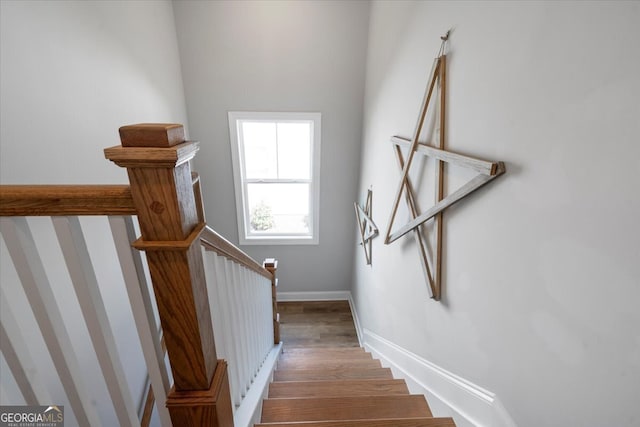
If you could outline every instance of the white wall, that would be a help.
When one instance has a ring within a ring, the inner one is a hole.
[[[353,248],[352,231],[355,223],[353,205],[356,193],[361,135],[362,105],[369,2],[348,1],[344,2],[217,1],[213,2],[179,1],[174,4],[191,135],[201,142],[201,149],[195,161],[195,169],[201,174],[208,221],[216,230],[237,244],[238,238],[227,111],[301,111],[322,113],[322,139],[320,201],[320,244],[316,246],[246,246],[241,248],[258,260],[270,257],[279,258],[280,291],[324,291],[349,289],[352,275]]]
[[[170,121],[186,123],[185,107],[171,6],[169,2],[145,1],[116,2],[104,1],[90,2],[2,1],[2,100],[1,121],[2,155],[0,177],[3,183],[42,183],[46,180],[58,183],[103,183],[126,182],[126,171],[104,160],[103,148],[119,144],[118,128],[125,124]]]
[[[23,2],[2,0],[1,5],[0,92],[0,180],[2,184],[93,183],[127,183],[126,172],[105,159],[102,149],[119,144],[118,129],[122,125],[143,122],[187,122],[172,7],[170,2],[160,1]],[[82,223],[92,240],[89,248],[96,261],[97,272],[119,347],[125,358],[125,368],[134,397],[138,399],[143,385],[143,361],[126,296],[106,223],[88,219]],[[74,295],[59,256],[52,255],[56,246],[50,226],[39,220],[32,222],[45,246],[50,247],[45,253],[50,259],[44,263],[55,275],[52,283],[70,330],[91,392],[91,398],[98,406],[104,425],[117,425],[104,385],[100,383],[97,364],[81,322]],[[42,358],[37,364],[49,384],[55,403],[66,402],[39,335],[17,278],[13,275],[9,257],[2,243],[2,286],[25,329],[33,354]],[[3,363],[1,373],[3,389],[2,404],[22,402],[11,386],[10,374]],[[74,425],[74,419],[68,418],[68,425]]]
[[[497,394],[520,426],[637,426],[640,420],[637,409],[640,379],[640,254],[639,250],[640,114],[640,4],[636,2],[373,2],[370,21],[360,193],[373,185],[374,219],[382,230],[386,227],[399,175],[389,140],[393,134],[411,136],[432,61],[440,45],[439,36],[453,26],[449,47],[448,149],[506,162],[507,174],[445,212],[444,265],[444,297],[442,303],[429,300],[412,236],[385,247],[382,236],[373,241],[373,267],[366,266],[360,249],[356,249],[354,298],[362,326],[398,345]],[[469,174],[447,168],[449,191],[462,184]],[[432,177],[427,169],[424,179]]]

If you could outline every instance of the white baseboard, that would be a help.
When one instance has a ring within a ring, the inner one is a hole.
[[[495,394],[440,367],[362,327],[352,295],[350,291],[334,291],[330,292],[278,292],[278,301],[309,301],[348,300],[360,344],[380,359],[383,366],[391,368],[395,378],[404,379],[412,393],[425,395],[435,416],[453,417],[458,427],[518,427]]]
[[[234,426],[239,427],[250,427],[260,422],[263,399],[267,397],[268,387],[273,377],[273,372],[275,369],[277,360],[282,350],[283,343],[279,343],[278,345],[274,346],[268,355],[253,382],[249,390],[234,414]]]
[[[515,423],[510,416],[495,394],[480,387],[428,361],[366,329],[363,329],[364,347],[380,359],[383,365],[392,369],[394,377],[405,379],[411,392],[425,395],[435,416],[448,416],[453,417],[458,427],[516,427]]]
[[[358,340],[361,347],[364,344],[362,331],[361,326],[353,298],[351,292],[349,292],[349,296],[348,300],[350,307]]]

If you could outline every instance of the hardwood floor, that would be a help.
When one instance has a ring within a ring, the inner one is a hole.
[[[334,347],[358,347],[359,345],[353,320],[348,301],[313,301],[311,302],[278,302],[278,309],[280,316],[280,332],[284,350],[304,347],[309,348]]]

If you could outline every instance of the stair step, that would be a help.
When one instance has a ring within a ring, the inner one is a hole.
[[[333,369],[297,369],[275,370],[273,381],[303,381],[326,380],[355,379],[393,379],[393,376],[389,368],[354,368],[350,369],[346,368],[335,368]]]
[[[282,355],[326,355],[331,357],[335,356],[344,355],[348,355],[351,357],[357,354],[363,353],[368,354],[362,347],[334,347],[330,348],[288,348],[284,349]]]
[[[293,423],[288,422],[284,423],[263,423],[255,424],[255,427],[456,427],[452,418],[409,418],[399,419],[395,419],[373,420],[374,419],[360,420],[334,421],[324,421]]]
[[[277,365],[277,370],[286,369],[351,369],[358,368],[362,369],[371,368],[381,368],[382,366],[379,360],[373,359],[312,359],[296,358],[294,359],[290,359],[278,360]]]
[[[341,352],[312,353],[291,353],[287,352],[280,355],[279,360],[316,360],[339,359],[362,360],[368,360],[372,359],[371,353],[365,352],[353,352],[349,353]]]
[[[329,420],[333,421],[363,419],[382,419],[410,417],[429,417],[433,416],[423,395],[406,395],[402,396],[375,396],[353,397],[302,398],[265,399],[263,403],[262,416],[262,423],[297,421],[295,422]]]
[[[342,396],[393,395],[408,395],[409,391],[404,380],[397,380],[340,380],[316,381],[274,382],[270,384],[268,396],[270,398],[337,397]]]

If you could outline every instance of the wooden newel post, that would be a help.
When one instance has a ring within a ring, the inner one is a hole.
[[[267,258],[263,263],[264,268],[268,270],[272,275],[272,297],[273,319],[274,341],[276,345],[280,343],[279,316],[277,308],[277,284],[278,280],[276,276],[277,271],[277,267],[278,261],[272,258]]]
[[[121,146],[105,149],[106,158],[127,169],[142,236],[133,246],[146,253],[174,381],[174,385],[167,398],[167,405],[174,426],[195,426],[233,427],[233,416],[225,361],[217,360],[199,236],[204,226],[199,217],[189,160],[194,157],[198,149],[198,143],[185,141],[184,126],[176,124],[140,124],[120,128]]]

